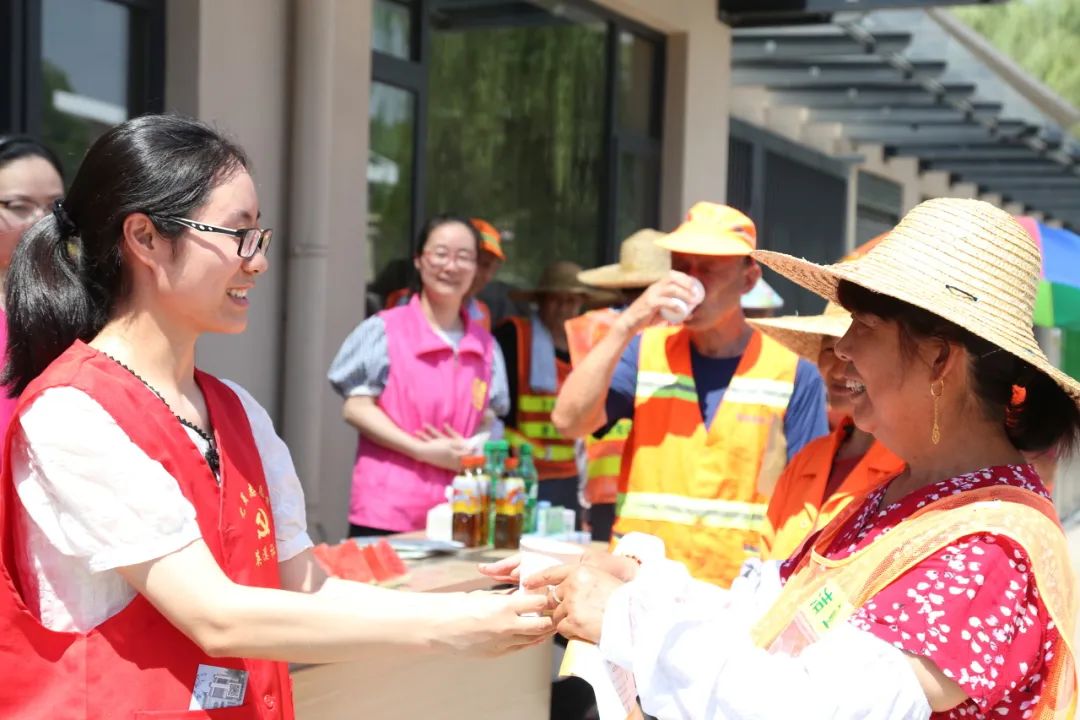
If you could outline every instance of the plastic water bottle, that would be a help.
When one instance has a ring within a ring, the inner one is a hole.
[[[488,441],[484,446],[485,465],[489,484],[489,503],[487,519],[487,536],[480,539],[490,546],[494,546],[495,540],[496,510],[495,500],[498,496],[504,473],[504,464],[509,452],[509,444],[505,441]]]
[[[525,489],[525,533],[537,532],[538,475],[535,466],[533,456],[533,447],[526,442],[519,447],[519,474],[524,481]]]

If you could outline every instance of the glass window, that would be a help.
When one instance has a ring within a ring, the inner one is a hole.
[[[413,177],[416,98],[412,92],[378,81],[372,83],[369,118],[370,126],[370,148],[367,173],[369,210],[368,243],[368,267],[375,269],[376,275],[370,287],[369,312],[380,309],[388,294],[407,285],[410,267],[411,221],[413,202]]]
[[[648,227],[656,229],[658,225],[657,208],[659,165],[657,158],[644,155],[622,152],[619,158],[618,196],[616,223],[616,242],[623,240],[637,230]]]
[[[637,230],[646,227],[657,228],[658,222],[659,165],[660,144],[656,111],[661,101],[657,93],[657,43],[625,30],[617,30],[617,35],[616,120],[619,152],[617,157],[616,204],[614,215],[614,240],[616,244]]]
[[[373,47],[375,51],[406,60],[412,59],[412,10],[408,5],[390,0],[375,0],[373,16]]]
[[[545,265],[559,258],[592,267],[602,258],[601,191],[605,159],[606,24],[597,19],[582,23],[582,13],[575,13],[574,23],[532,10],[529,21],[499,27],[486,15],[483,23],[462,13],[445,15],[446,21],[432,32],[427,125],[426,212],[454,211],[484,217],[506,232],[506,260],[499,277],[516,285],[530,286]]]
[[[621,128],[650,136],[656,130],[653,126],[655,74],[656,70],[656,44],[626,31],[619,31],[619,70],[617,99],[618,121]]]
[[[90,143],[108,127],[127,119],[129,115],[129,83],[131,11],[122,5],[104,0],[43,0],[42,7],[42,124],[42,139],[60,155],[70,178]]]

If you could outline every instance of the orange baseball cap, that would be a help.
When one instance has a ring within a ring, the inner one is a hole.
[[[756,249],[756,228],[753,221],[743,213],[729,206],[707,202],[698,202],[691,207],[684,222],[672,232],[655,241],[657,245],[672,252],[690,254],[718,256],[747,256]]]
[[[501,235],[495,227],[483,219],[477,218],[471,218],[470,222],[481,236],[481,248],[497,257],[501,260],[505,261],[505,255],[501,243]]]

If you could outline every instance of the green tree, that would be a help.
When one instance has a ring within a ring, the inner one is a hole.
[[[954,13],[1027,71],[1075,106],[1080,107],[1080,62],[1077,62],[1075,51],[1080,47],[1080,0],[1014,0],[1006,4],[956,8]],[[1070,128],[1074,134],[1080,134],[1080,125]]]
[[[605,154],[603,144],[605,56],[606,38],[604,25],[548,24],[435,32],[433,36],[427,139],[426,207],[429,213],[451,210],[482,216],[513,235],[503,276],[527,284],[553,259],[569,259],[588,266],[597,262],[601,220],[599,191]]]
[[[94,129],[89,122],[62,112],[55,107],[52,100],[54,90],[73,92],[73,88],[65,72],[48,60],[44,60],[42,69],[44,100],[42,120],[42,140],[60,157],[65,169],[65,176],[70,180],[73,176],[90,144],[96,136]]]

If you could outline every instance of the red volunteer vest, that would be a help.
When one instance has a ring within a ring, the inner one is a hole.
[[[288,666],[281,662],[209,657],[140,595],[114,616],[87,633],[55,632],[43,627],[22,600],[19,583],[23,550],[13,509],[17,500],[10,471],[11,431],[5,440],[0,507],[0,691],[0,717],[27,720],[41,718],[133,720],[138,717],[165,720],[290,720],[294,717]],[[77,341],[22,392],[11,426],[16,427],[22,410],[47,388],[67,386],[82,390],[99,403],[142,450],[163,465],[195,508],[203,540],[230,579],[243,585],[280,588],[273,521],[261,462],[241,400],[219,380],[196,370],[196,379],[204,395],[221,460],[221,486],[182,426],[162,401],[138,379],[106,356]],[[199,665],[247,670],[248,680],[242,706],[204,711],[188,711]]]

